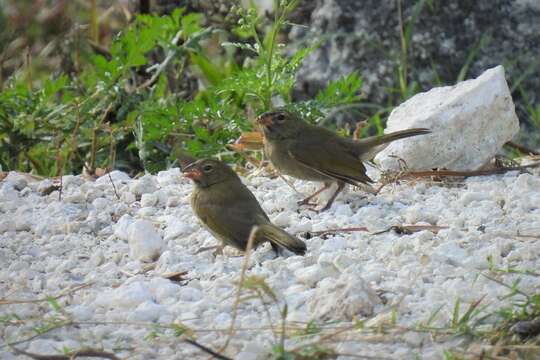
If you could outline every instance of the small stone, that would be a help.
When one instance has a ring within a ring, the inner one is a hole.
[[[129,234],[129,227],[134,221],[134,219],[129,215],[127,214],[122,216],[114,226],[114,235],[120,239],[123,240],[128,240]]]
[[[160,186],[164,187],[170,185],[175,185],[180,183],[182,178],[179,168],[172,168],[165,171],[162,171],[158,172],[157,177],[157,182],[158,182]]]
[[[359,275],[355,274],[343,274],[337,281],[325,282],[325,286],[317,289],[314,295],[308,301],[308,307],[314,318],[331,319],[333,320],[340,319],[349,321],[356,317],[365,316],[370,316],[373,312],[374,306],[380,303],[379,297]]]
[[[179,236],[188,234],[193,231],[193,227],[188,224],[185,222],[178,219],[173,219],[173,221],[169,224],[165,230],[165,235],[164,237],[166,241],[179,237]]]
[[[449,260],[453,264],[460,264],[467,259],[467,251],[462,248],[454,243],[447,242],[442,244],[438,246],[434,249],[434,254],[439,256],[440,258]]]
[[[92,203],[96,199],[104,197],[104,194],[102,190],[97,188],[93,188],[93,187],[89,189],[87,189],[85,194],[86,202]],[[82,190],[81,188],[81,192],[85,192]]]
[[[152,295],[147,285],[141,281],[135,281],[128,284],[126,284],[112,291],[112,294],[108,293],[104,293],[95,300],[101,305],[112,306],[116,308],[123,308],[132,309],[138,306],[138,305],[147,301],[152,301]]]
[[[66,195],[62,197],[63,201],[64,201],[68,203],[81,204],[86,202],[86,198],[85,197],[81,192],[78,191],[72,194]]]
[[[325,275],[323,271],[319,265],[313,265],[308,267],[298,269],[294,273],[295,276],[300,282],[312,287],[319,281],[325,277]]]
[[[461,205],[466,206],[473,202],[473,201],[477,201],[490,200],[491,196],[487,193],[479,192],[466,192],[460,197],[459,201]]]
[[[129,205],[135,202],[136,201],[136,197],[133,193],[129,192],[125,191],[127,192],[123,192],[120,197],[122,201]]]
[[[134,195],[138,197],[142,196],[142,194],[151,193],[155,192],[157,189],[157,185],[155,180],[153,176],[149,175],[145,175],[139,179],[132,181],[130,185],[129,184],[129,189]]]
[[[290,223],[292,213],[287,211],[281,211],[276,217],[272,219],[272,222],[277,226],[281,227],[285,227],[289,225]]]
[[[157,321],[161,315],[167,311],[165,306],[157,304],[152,301],[145,301],[138,306],[133,313],[129,315],[128,320],[133,321],[141,321],[145,322]]]
[[[31,341],[29,346],[28,347],[27,351],[31,353],[34,353],[45,356],[48,355],[56,355],[58,352],[56,344],[56,342],[51,340],[40,339],[36,339],[33,341]]]
[[[202,300],[203,296],[202,291],[198,289],[193,287],[188,286],[186,287],[181,287],[181,289],[179,295],[179,299],[183,301],[192,301],[190,302]]]
[[[62,187],[65,189],[76,188],[80,186],[84,183],[84,181],[80,176],[70,175],[66,175],[62,177]]]
[[[158,189],[153,195],[157,196],[156,197],[156,203],[152,206],[164,207],[166,204],[167,200],[169,196],[169,192],[164,189]],[[141,200],[142,202],[142,197]]]
[[[76,320],[81,321],[86,321],[91,319],[94,313],[93,309],[87,306],[83,305],[76,305],[72,307],[67,310],[73,315]]]
[[[175,207],[179,205],[181,200],[180,197],[176,196],[171,196],[167,198],[166,202],[166,206],[169,207]]]
[[[90,259],[90,263],[95,267],[97,267],[104,263],[105,259],[105,258],[102,251],[99,249],[92,254],[92,255]]]
[[[150,286],[156,300],[161,303],[163,302],[167,302],[171,300],[176,301],[181,290],[181,286],[178,285],[169,280],[162,278],[155,278],[151,280]]]
[[[145,193],[147,194],[142,194],[141,199],[141,206],[144,207],[150,207],[155,206],[158,200],[158,198],[155,194],[151,193]]]
[[[138,210],[137,213],[139,217],[149,217],[153,216],[156,212],[158,210],[154,207],[148,206],[147,207],[143,207]]]
[[[104,185],[108,184],[112,186],[111,182],[111,178],[114,183],[115,186],[117,186],[121,183],[127,182],[131,180],[131,179],[128,174],[125,173],[121,171],[115,170],[109,173],[102,176],[98,178],[95,182],[98,185]]]
[[[105,198],[99,197],[100,198],[96,198],[92,203],[92,204],[96,210],[101,211],[106,210],[109,206],[111,204],[110,200],[109,200]]]
[[[138,260],[150,262],[158,259],[165,245],[162,238],[156,231],[152,223],[146,220],[136,220],[133,224],[129,225],[128,234],[128,241],[130,248],[130,256]]]
[[[49,195],[49,194],[57,188],[54,184],[51,179],[45,179],[38,184],[37,188],[37,192],[43,196]]]
[[[7,176],[3,179],[3,182],[7,183],[8,182],[12,183],[14,188],[19,191],[20,191],[27,187],[28,183],[24,175],[16,172],[14,171],[10,171]]]

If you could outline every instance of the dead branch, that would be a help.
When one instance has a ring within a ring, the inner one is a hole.
[[[83,349],[70,352],[60,355],[45,355],[27,352],[19,349],[13,346],[9,347],[17,354],[21,354],[36,360],[70,360],[79,357],[85,357],[102,358],[114,360],[120,360],[121,358],[117,357],[115,354],[96,349]]]
[[[442,229],[446,229],[449,227],[447,226],[423,225],[395,225],[386,229],[379,231],[371,233],[371,235],[377,235],[388,232],[392,231],[392,230],[399,234],[410,234],[421,231],[426,230],[430,231],[436,234]]]
[[[540,167],[540,162],[536,162],[528,165],[495,168],[483,170],[463,171],[441,170],[404,171],[389,172],[383,173],[383,180],[380,186],[376,189],[376,193],[380,192],[382,188],[391,183],[396,183],[401,180],[408,179],[417,179],[429,177],[439,178],[450,177],[463,177],[484,176],[500,174],[512,171],[523,171],[530,168]]]
[[[501,174],[512,171],[521,171],[530,168],[540,167],[540,162],[535,163],[526,165],[502,168],[497,168],[484,170],[464,171],[438,170],[416,171],[412,171],[401,174],[401,178],[411,178],[434,177],[464,177],[483,176]]]
[[[410,234],[421,231],[426,230],[436,233],[443,229],[447,229],[449,226],[422,225],[395,225],[380,231],[370,233],[370,235],[377,235],[388,232],[392,230],[399,234]],[[350,228],[343,228],[329,229],[313,232],[309,232],[305,235],[310,236],[319,236],[324,237],[331,234],[353,232],[370,232],[366,227],[352,227]]]
[[[369,230],[365,227],[353,227],[349,228],[342,228],[328,229],[319,231],[309,232],[305,235],[312,237],[313,236],[319,236],[323,237],[327,235],[332,234],[347,232],[369,232]]]
[[[57,295],[53,297],[47,297],[38,299],[30,300],[12,300],[0,299],[0,305],[9,305],[16,304],[31,303],[35,303],[46,302],[52,300],[57,300],[63,297],[73,293],[87,287],[91,286],[94,283],[86,283],[81,285],[80,285],[64,291]]]
[[[111,183],[115,194],[118,200],[120,200],[120,197],[117,191],[116,187],[112,178],[110,174],[110,172],[108,168],[107,170],[107,174],[109,179]]]
[[[233,360],[230,358],[220,354],[201,344],[191,339],[184,339],[184,341],[194,346],[217,359],[224,360]]]

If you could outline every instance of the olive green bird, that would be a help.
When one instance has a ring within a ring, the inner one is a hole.
[[[262,130],[264,138],[264,152],[275,168],[283,174],[304,180],[323,182],[323,187],[305,199],[299,202],[300,205],[308,204],[311,199],[330,187],[333,183],[337,183],[337,189],[321,211],[329,209],[337,196],[347,184],[355,186],[366,185],[373,182],[366,174],[366,169],[362,161],[370,161],[386,144],[399,139],[430,133],[430,129],[418,128],[399,131],[384,135],[364,138],[357,141],[339,136],[327,129],[307,123],[296,113],[281,108],[274,111],[265,113],[258,117],[257,122]]]
[[[243,251],[246,247],[252,228],[258,226],[253,245],[255,247],[266,241],[270,242],[274,250],[279,254],[279,248],[285,248],[300,256],[306,253],[306,244],[273,224],[270,220],[251,191],[244,185],[236,173],[227,165],[217,160],[209,159],[200,159],[182,168],[184,175],[192,180],[195,186],[191,196],[191,205],[194,212],[208,231],[222,243],[222,247],[228,245]]]

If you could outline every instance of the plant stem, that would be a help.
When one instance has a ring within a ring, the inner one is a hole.
[[[407,50],[408,46],[407,39],[405,35],[402,8],[402,0],[397,0],[397,4],[399,27],[400,32],[401,48],[401,61],[399,67],[399,79],[401,92],[402,96],[406,95],[407,89]]]
[[[97,16],[97,0],[91,0],[90,3],[90,34],[90,38],[94,43],[99,45],[98,25]]]

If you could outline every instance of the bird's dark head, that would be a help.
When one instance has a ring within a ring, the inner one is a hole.
[[[212,159],[201,159],[189,165],[182,169],[184,176],[192,180],[198,187],[207,187],[216,184],[234,179],[239,179],[236,173],[226,164],[220,161]]]
[[[303,123],[298,114],[283,108],[274,110],[264,113],[257,118],[257,123],[263,132],[264,136],[268,139],[272,140],[275,139],[285,139],[298,136]]]

